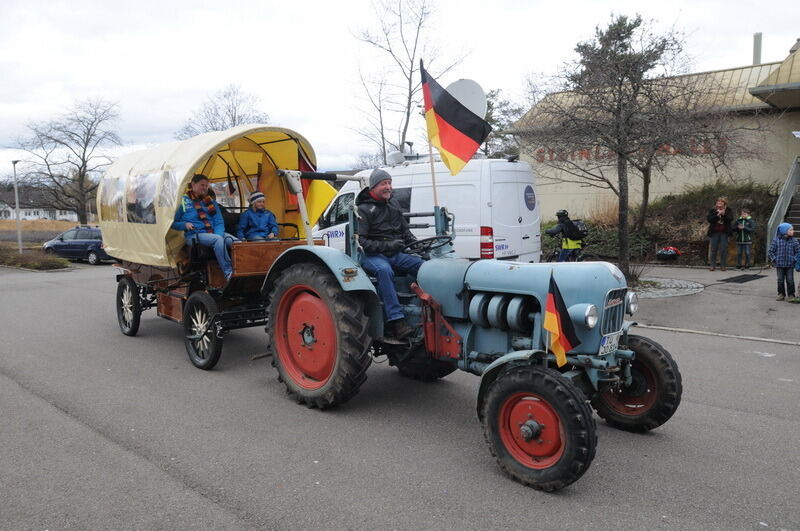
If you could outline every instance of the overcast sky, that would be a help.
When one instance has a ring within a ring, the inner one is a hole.
[[[0,148],[12,146],[29,122],[51,119],[78,98],[99,97],[119,102],[121,114],[116,127],[127,146],[148,146],[173,139],[173,134],[210,94],[232,83],[260,98],[260,109],[269,114],[273,124],[292,128],[306,136],[315,148],[321,170],[349,168],[359,153],[375,150],[351,130],[363,120],[359,110],[364,106],[358,82],[359,65],[365,73],[380,67],[374,52],[352,36],[361,29],[376,26],[371,0],[305,1],[238,0],[234,1],[131,0],[62,1],[0,0]],[[561,63],[573,59],[575,43],[591,38],[596,25],[605,26],[612,12],[654,18],[658,31],[673,27],[686,33],[695,72],[747,65],[752,61],[752,33],[763,32],[762,62],[783,60],[800,33],[798,0],[775,0],[766,4],[741,1],[675,0],[668,2],[565,0],[558,1],[464,0],[433,0],[435,12],[427,32],[445,57],[466,56],[458,67],[439,81],[444,85],[459,78],[474,78],[485,90],[500,88],[509,97],[522,100],[528,74],[553,74]],[[10,160],[21,155],[16,151],[0,149],[0,175],[10,174]]]

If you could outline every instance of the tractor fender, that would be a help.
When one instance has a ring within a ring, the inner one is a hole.
[[[298,263],[317,263],[327,268],[336,279],[343,290],[347,292],[358,292],[365,297],[370,333],[374,337],[380,337],[383,332],[383,318],[381,305],[375,288],[363,268],[349,256],[338,249],[316,245],[302,245],[289,248],[280,255],[273,263],[267,272],[261,291],[263,297],[268,298],[272,290],[276,279],[282,271]]]
[[[546,355],[545,351],[537,350],[521,350],[505,354],[491,363],[482,374],[477,401],[477,410],[478,418],[482,421],[484,401],[489,388],[502,370],[510,364],[516,365],[519,364],[530,364],[531,358],[538,355]]]
[[[622,335],[620,339],[622,344],[627,344],[629,330],[634,326],[638,325],[638,323],[634,321],[625,320],[621,329]]]

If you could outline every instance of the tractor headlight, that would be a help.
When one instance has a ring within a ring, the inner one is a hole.
[[[626,295],[625,305],[626,303],[626,313],[632,315],[638,311],[639,304],[638,299],[638,295],[634,292],[628,292]]]
[[[596,306],[592,304],[589,304],[586,309],[584,316],[584,324],[590,329],[594,328],[598,322],[598,311]]]

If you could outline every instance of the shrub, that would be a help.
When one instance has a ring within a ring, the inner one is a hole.
[[[19,253],[16,247],[5,245],[0,245],[0,264],[3,265],[39,270],[48,270],[65,268],[69,266],[69,262],[66,259],[46,254],[39,250],[23,250],[22,254]]]

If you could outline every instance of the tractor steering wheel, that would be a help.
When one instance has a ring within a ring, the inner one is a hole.
[[[438,235],[430,237],[416,240],[407,244],[401,251],[401,252],[409,254],[423,254],[442,247],[452,242],[453,237],[448,235]]]

